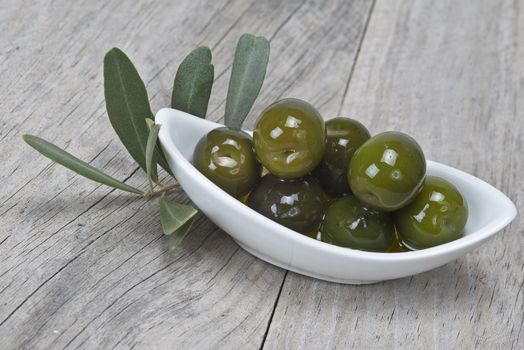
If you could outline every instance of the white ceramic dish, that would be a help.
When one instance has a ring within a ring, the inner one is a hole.
[[[467,200],[469,207],[469,217],[463,238],[443,245],[423,250],[400,253],[378,253],[359,251],[327,244],[302,235],[264,217],[223,191],[204,176],[191,163],[193,149],[200,138],[209,131],[221,125],[172,109],[166,108],[159,111],[156,116],[156,122],[161,125],[159,138],[171,169],[189,197],[210,219],[226,232],[244,249],[255,256],[272,264],[298,273],[328,281],[352,284],[370,283],[408,276],[430,270],[445,264],[471,251],[493,236],[513,220],[517,212],[516,207],[508,197],[487,183],[473,176],[456,169],[431,161],[427,161],[427,173],[445,178],[457,186]]]

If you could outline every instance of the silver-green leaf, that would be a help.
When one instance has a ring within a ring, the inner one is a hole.
[[[214,79],[214,67],[211,63],[212,56],[209,47],[198,47],[187,56],[180,65],[175,76],[171,104],[172,108],[177,109],[202,118],[206,116],[208,105]]]
[[[104,62],[104,89],[107,112],[111,123],[119,138],[130,154],[145,172],[146,166],[145,154],[148,135],[148,129],[144,118],[152,118],[153,116],[149,103],[147,92],[144,84],[133,64],[127,56],[118,48],[113,48],[105,55]],[[155,152],[154,158],[165,170],[170,171],[167,163],[161,154]]]
[[[231,75],[226,102],[225,113],[225,123],[228,127],[239,129],[247,116],[259,93],[263,83],[269,58],[269,43],[267,39],[263,37],[256,37],[250,34],[243,34],[239,40],[236,49]]]
[[[170,248],[171,251],[174,251],[187,236],[189,234],[192,227],[193,221],[194,223],[195,218],[193,217],[173,233],[174,238],[172,244]]]
[[[146,146],[146,154],[145,152],[146,160],[146,169],[151,190],[153,190],[154,186],[154,181],[155,183],[158,177],[156,164],[153,160],[154,153],[160,128],[161,125],[155,124],[151,126]]]
[[[28,135],[23,135],[23,140],[33,148],[46,157],[84,177],[96,182],[119,189],[125,191],[137,194],[143,194],[143,192],[112,177],[106,174],[62,149],[36,136]]]
[[[199,211],[191,205],[182,204],[170,201],[163,195],[160,199],[160,217],[163,230],[165,235],[171,235],[179,229],[191,219]]]

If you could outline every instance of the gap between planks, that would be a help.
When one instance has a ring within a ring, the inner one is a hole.
[[[362,44],[366,36],[367,31],[373,12],[376,0],[372,0],[367,16],[361,36],[357,46],[357,49],[355,54],[345,86],[344,93],[341,100],[341,103],[338,110],[338,114],[340,114],[345,101],[346,96],[348,91],[351,79],[353,75],[354,70],[359,57]],[[275,313],[279,303],[282,291],[286,282],[289,271],[286,270],[278,293],[276,297],[272,311],[268,321],[260,347],[260,350],[264,349],[267,337],[269,333],[273,319]],[[290,16],[287,20],[289,20]],[[276,31],[280,30],[280,28]]]

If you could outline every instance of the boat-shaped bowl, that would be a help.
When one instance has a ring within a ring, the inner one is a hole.
[[[489,184],[469,174],[451,167],[427,160],[427,173],[445,178],[456,186],[465,197],[469,207],[469,214],[464,237],[446,244],[422,250],[397,253],[380,253],[360,251],[328,244],[295,232],[261,215],[219,188],[196,169],[191,162],[193,151],[200,138],[211,130],[222,125],[173,109],[165,108],[156,113],[155,122],[161,125],[159,136],[160,143],[172,171],[184,190],[197,207],[211,220],[234,239],[241,247],[256,257],[282,268],[315,278],[335,282],[351,284],[361,284],[405,277],[427,271],[443,265],[475,249],[501,230],[513,220],[517,212],[516,207],[508,197]]]

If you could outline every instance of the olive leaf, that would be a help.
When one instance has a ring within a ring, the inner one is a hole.
[[[152,124],[150,128],[149,135],[147,140],[145,157],[146,159],[146,170],[151,190],[155,189],[154,188],[154,183],[158,177],[156,164],[153,160],[153,157],[156,146],[158,135],[160,129],[160,125],[156,124]],[[150,124],[148,119],[147,123]]]
[[[82,176],[99,183],[125,191],[137,194],[143,194],[143,192],[112,177],[106,174],[55,145],[50,143],[39,137],[31,135],[23,135],[23,140],[33,148],[46,157],[56,162]]]
[[[160,199],[160,218],[163,230],[165,235],[171,235],[184,226],[194,215],[198,213],[198,210],[191,205],[182,204],[174,202],[169,201],[163,194]]]
[[[170,248],[170,252],[176,249],[179,245],[187,236],[189,234],[192,227],[193,221],[194,223],[195,218],[193,217],[180,227],[173,235],[174,235],[174,239],[173,243]]]
[[[127,56],[118,48],[113,48],[105,55],[104,62],[104,89],[107,111],[111,124],[116,132],[121,141],[135,161],[139,164],[142,169],[146,172],[146,165],[145,154],[148,135],[148,129],[144,119],[153,116],[149,103],[146,89],[144,84],[133,64]],[[154,151],[154,158],[166,171],[171,172],[163,156],[158,151]]]
[[[211,63],[212,56],[209,47],[198,47],[187,56],[180,65],[175,76],[172,94],[171,107],[205,119],[214,78],[214,67]]]
[[[151,131],[152,127],[156,124],[155,123],[152,119],[148,118],[146,118],[145,121],[149,131]]]
[[[250,34],[243,34],[239,40],[237,45],[230,78],[226,102],[225,113],[225,124],[230,127],[239,129],[249,112],[258,95],[263,83],[269,58],[269,41],[263,37],[256,37]]]

